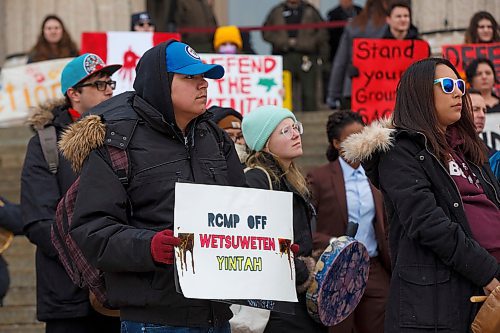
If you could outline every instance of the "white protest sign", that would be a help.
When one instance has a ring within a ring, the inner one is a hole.
[[[81,53],[93,53],[98,55],[103,59],[106,64],[121,64],[122,68],[115,73],[112,77],[117,83],[114,94],[116,95],[125,91],[132,91],[136,73],[135,71],[138,61],[147,50],[160,43],[172,39],[180,40],[180,35],[176,33],[138,32],[121,31],[112,31],[108,32],[83,32],[81,38]]]
[[[224,67],[225,71],[224,77],[218,80],[209,80],[207,108],[213,105],[225,107],[230,107],[244,115],[256,107],[262,105],[276,105],[281,107],[283,103],[283,69],[281,56],[246,55],[202,54],[199,54],[203,61],[210,64],[218,64]]]
[[[50,99],[59,98],[63,97],[60,86],[60,78],[61,72],[64,67],[72,58],[65,58],[56,60],[44,61],[26,65],[3,69],[1,73],[0,86],[0,126],[9,126],[15,124],[22,123],[28,116],[29,108],[36,106]]]
[[[292,194],[287,192],[223,186],[177,183],[175,191],[174,234],[181,239],[181,245],[176,248],[176,262],[180,286],[185,297],[203,299],[260,299],[296,302],[295,279],[293,256],[289,249],[290,242],[293,242]]]
[[[495,113],[486,113],[485,127],[483,131],[480,135],[484,142],[490,147],[497,150],[500,150],[500,111]]]

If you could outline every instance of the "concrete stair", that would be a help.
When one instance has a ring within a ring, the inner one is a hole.
[[[23,333],[44,333],[44,324],[36,321],[35,259],[34,261],[35,247],[24,236],[16,236],[10,247],[2,254],[8,263],[11,281],[10,288],[4,300],[4,306],[0,308],[0,333],[16,332]],[[13,202],[19,202],[21,168],[24,160],[27,144],[33,132],[27,127],[15,127],[11,128],[0,128],[0,194]]]
[[[35,264],[34,259],[35,247],[24,236],[16,236],[12,244],[3,254],[8,263],[11,277],[11,285],[4,302],[4,307],[0,307],[0,333],[40,333],[44,332],[44,324],[36,321],[36,313]],[[13,202],[19,202],[20,182],[21,171],[29,138],[34,134],[28,127],[14,127],[12,128],[0,128],[0,194]],[[313,167],[326,163],[325,151],[327,147],[326,130],[326,121],[331,111],[319,111],[315,112],[297,112],[296,116],[304,125],[303,145],[304,155],[298,160],[298,164],[304,174]]]
[[[304,133],[302,137],[303,151],[303,156],[296,161],[304,175],[311,169],[327,162],[326,155],[326,151],[328,146],[328,142],[326,132],[326,125],[328,118],[328,116],[333,112],[329,110],[327,111],[303,112],[295,112],[297,119],[303,123],[304,129]]]

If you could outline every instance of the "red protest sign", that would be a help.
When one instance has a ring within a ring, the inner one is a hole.
[[[369,123],[373,120],[390,115],[393,110],[395,102],[397,85],[404,71],[415,61],[428,57],[430,54],[430,48],[427,42],[420,40],[407,40],[371,39],[355,39],[353,46],[353,65],[357,68],[359,75],[352,78],[352,97],[351,104],[352,110],[361,114],[365,122]]]
[[[486,58],[492,61],[494,65],[497,78],[500,78],[500,43],[490,43],[486,44],[471,44],[449,45],[445,45],[442,47],[443,57],[449,60],[456,68],[464,79],[466,78],[465,73],[465,69],[474,59],[481,58]],[[497,89],[500,89],[500,84],[497,84]]]

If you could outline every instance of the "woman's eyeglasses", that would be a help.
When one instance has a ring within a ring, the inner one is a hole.
[[[447,94],[451,94],[454,90],[455,86],[458,88],[462,95],[466,94],[465,93],[465,84],[464,80],[460,79],[455,79],[457,80],[447,77],[443,77],[445,78],[434,79],[434,84],[440,83],[442,88],[443,92]]]
[[[89,83],[81,84],[76,87],[78,87],[95,86],[98,91],[105,91],[108,85],[110,86],[112,90],[115,90],[116,86],[116,81],[110,80],[108,81],[99,80]]]
[[[281,129],[281,134],[285,136],[286,138],[291,139],[293,138],[294,134],[293,132],[295,131],[300,135],[304,134],[303,133],[303,126],[301,122],[297,122],[292,125],[285,126],[285,127]]]

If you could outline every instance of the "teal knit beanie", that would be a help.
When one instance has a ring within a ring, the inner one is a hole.
[[[242,126],[242,130],[245,141],[249,148],[254,151],[261,151],[264,147],[270,136],[275,129],[284,119],[290,118],[297,122],[295,115],[287,109],[271,105],[259,106],[243,117]]]

